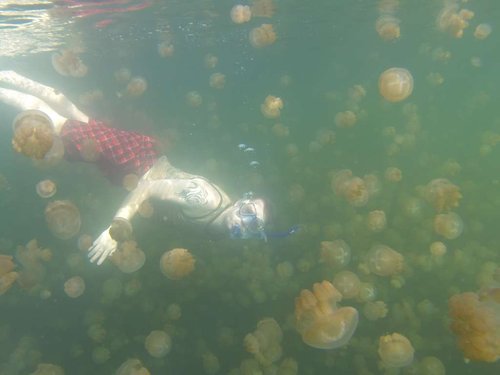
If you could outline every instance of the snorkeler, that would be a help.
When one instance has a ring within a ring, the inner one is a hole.
[[[210,232],[224,234],[234,239],[267,238],[265,229],[266,217],[265,202],[261,199],[255,199],[249,194],[238,200],[234,201],[219,187],[203,177],[187,173],[173,167],[165,156],[160,156],[155,139],[138,133],[113,128],[100,121],[89,118],[61,93],[54,89],[31,80],[12,71],[0,71],[0,84],[13,86],[14,90],[0,87],[0,101],[23,111],[14,119],[13,128],[14,134],[12,144],[16,151],[34,159],[44,159],[48,158],[58,141],[63,143],[66,160],[93,161],[111,177],[116,178],[132,173],[141,176],[136,188],[131,191],[115,215],[110,225],[94,242],[89,251],[90,261],[101,265],[106,258],[114,253],[119,243],[132,237],[131,221],[143,202],[149,199],[171,203],[178,208],[182,219],[205,229]],[[97,157],[89,158],[84,155],[86,147],[97,150]],[[296,228],[292,228],[288,233],[293,233]]]

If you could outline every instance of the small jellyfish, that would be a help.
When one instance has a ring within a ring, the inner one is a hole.
[[[150,373],[148,369],[144,367],[140,360],[136,359],[137,358],[133,358],[127,360],[121,364],[119,368],[116,370],[115,375],[150,375]]]
[[[483,24],[479,24],[474,31],[474,37],[477,39],[481,40],[485,39],[491,34],[492,30],[492,26],[486,23],[481,23]]]
[[[174,48],[173,44],[169,41],[163,41],[159,43],[157,47],[158,52],[161,57],[166,58],[173,56],[175,48]]]
[[[413,78],[411,74],[407,69],[397,67],[388,69],[381,74],[379,78],[379,92],[385,99],[391,102],[398,102],[403,100],[410,96],[413,90]]]
[[[356,123],[357,122],[357,118],[356,114],[352,111],[348,110],[342,112],[338,112],[335,116],[335,117],[334,121],[337,127],[342,128],[349,128],[353,127]]]
[[[147,81],[142,77],[133,77],[128,83],[126,88],[126,92],[129,96],[136,97],[142,96],[146,90],[148,86]]]
[[[263,115],[267,118],[273,119],[279,117],[281,113],[281,109],[283,108],[283,102],[281,98],[275,96],[269,95],[265,98],[264,102],[261,106],[261,111]]]
[[[163,357],[170,352],[172,344],[171,338],[166,332],[159,330],[154,330],[146,337],[145,342],[145,347],[149,354],[155,358],[159,358]]]
[[[395,167],[388,167],[385,171],[384,175],[386,180],[390,182],[395,183],[400,182],[402,179],[402,172],[399,168]]]
[[[67,295],[72,298],[77,298],[81,296],[84,292],[85,290],[85,283],[83,278],[79,276],[75,276],[67,280],[64,284],[64,290],[66,294]]]
[[[13,125],[13,129],[14,133],[12,141],[13,149],[17,152],[34,159],[41,160],[49,153],[54,143],[55,135],[52,122],[48,116],[43,112],[36,110],[27,110],[20,113],[15,119]]]
[[[436,242],[431,243],[429,250],[432,256],[436,258],[439,258],[445,255],[447,251],[447,247],[446,246],[443,242],[439,241],[434,241]]]
[[[251,30],[249,36],[250,44],[256,48],[260,48],[268,46],[272,44],[276,41],[276,34],[271,24],[262,24],[262,25]]]
[[[383,40],[388,41],[393,41],[399,39],[400,35],[400,25],[399,27],[400,20],[392,15],[382,14],[377,20],[375,26],[376,31]]]
[[[367,252],[366,257],[368,265],[369,271],[377,275],[385,277],[389,276],[393,276],[399,274],[403,271],[404,263],[404,258],[400,253],[385,245],[375,245]]]
[[[80,231],[81,223],[81,218],[79,210],[73,203],[67,200],[59,200],[48,203],[45,209],[45,219],[52,234],[61,239],[68,239],[73,237]]]
[[[210,88],[211,87],[217,89],[223,89],[225,85],[225,81],[226,79],[224,74],[220,73],[214,73],[210,76],[209,81]]]
[[[354,273],[350,271],[342,271],[337,273],[334,278],[332,282],[334,286],[342,295],[343,299],[351,299],[357,297],[359,293],[361,284],[359,277]]]
[[[54,196],[57,191],[57,187],[55,183],[51,180],[50,179],[46,179],[41,181],[37,183],[36,188],[37,195],[43,198],[49,198],[53,196]]]
[[[408,366],[413,362],[414,354],[414,349],[409,340],[404,336],[398,333],[393,333],[379,338],[379,342],[378,353],[384,367],[387,368],[398,368]]]
[[[86,251],[92,246],[93,242],[93,237],[88,234],[83,234],[79,236],[77,242],[78,249],[81,251]]]
[[[356,309],[352,307],[338,307],[337,304],[343,298],[340,293],[328,280],[323,282],[314,284],[312,292],[305,289],[301,291],[299,296],[295,301],[295,323],[297,331],[301,334],[303,341],[310,346],[321,349],[331,349],[340,347],[347,344],[353,335],[358,323],[358,313]]]
[[[63,76],[69,76],[76,77],[80,78],[85,76],[88,71],[88,67],[83,63],[78,54],[80,52],[75,49],[65,49],[52,55],[52,65],[56,71],[58,73]]]
[[[12,256],[4,255],[0,255],[0,296],[6,292],[18,278],[18,273],[13,271],[15,267],[15,265],[12,260]]]
[[[137,242],[128,240],[124,242],[119,246],[118,250],[113,253],[111,257],[111,261],[119,268],[121,272],[126,273],[131,273],[135,272],[140,269],[144,265],[146,257],[144,253],[141,249],[137,247]]]
[[[215,56],[211,54],[207,54],[204,59],[205,65],[207,68],[214,69],[218,62],[218,58]]]
[[[131,191],[135,189],[137,186],[139,181],[139,177],[138,175],[133,173],[128,173],[130,174],[125,175],[122,180],[122,185],[127,191]]]
[[[195,264],[195,259],[187,249],[179,248],[175,248],[175,249],[165,252],[161,258],[160,263],[160,267],[163,274],[168,278],[172,280],[178,280],[183,278],[190,274],[194,270]]]
[[[385,229],[387,222],[386,215],[384,211],[382,210],[373,210],[368,213],[367,220],[367,226],[370,231],[373,232],[377,233],[382,231]]]
[[[366,318],[370,321],[375,321],[383,318],[387,316],[388,310],[387,305],[382,301],[369,301],[363,305],[363,313]]]
[[[195,91],[191,91],[186,94],[186,100],[188,105],[193,108],[197,108],[201,106],[203,102],[202,96],[201,96],[199,92]]]
[[[65,373],[63,368],[57,365],[52,364],[48,363],[39,363],[37,366],[36,370],[32,373],[29,375],[64,375]]]
[[[450,213],[439,214],[435,216],[434,221],[434,229],[436,233],[450,240],[455,239],[459,237],[463,231],[464,224],[460,216],[453,212],[448,212]]]
[[[245,23],[250,21],[252,14],[251,10],[249,6],[240,4],[233,6],[233,7],[230,12],[230,16],[232,21],[237,24],[240,24]]]
[[[463,198],[459,187],[448,180],[443,178],[439,178],[431,181],[427,184],[423,192],[424,197],[429,203],[433,205],[434,209],[438,212],[448,211],[459,206],[460,200]]]

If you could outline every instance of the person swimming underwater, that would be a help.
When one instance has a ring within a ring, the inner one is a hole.
[[[61,93],[54,89],[27,78],[13,71],[0,71],[0,84],[9,85],[15,89],[0,88],[0,101],[23,111],[14,120],[13,148],[18,152],[36,159],[45,159],[51,152],[57,139],[61,140],[64,147],[65,158],[74,161],[86,161],[82,155],[82,150],[90,142],[98,153],[98,157],[93,161],[112,178],[122,177],[131,173],[141,176],[136,188],[131,191],[117,211],[109,226],[97,238],[89,250],[89,260],[100,265],[116,251],[119,243],[130,238],[132,234],[131,221],[143,202],[149,199],[172,203],[180,212],[182,219],[197,226],[206,228],[209,232],[223,234],[235,239],[267,239],[265,227],[267,218],[265,200],[254,198],[250,193],[235,202],[218,186],[202,176],[195,175],[179,170],[171,165],[166,156],[160,155],[155,138],[141,134],[110,127],[104,122],[92,119],[81,111]],[[278,238],[295,232],[295,227],[285,233],[275,234]]]

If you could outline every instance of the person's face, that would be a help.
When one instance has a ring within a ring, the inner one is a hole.
[[[266,237],[264,229],[265,229],[266,216],[265,211],[265,202],[261,199],[241,199],[234,204],[232,214],[229,222],[229,226],[231,233],[231,237],[244,239],[255,238],[265,239]]]

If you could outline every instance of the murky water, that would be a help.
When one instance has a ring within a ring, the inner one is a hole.
[[[100,266],[88,262],[86,248],[108,226],[128,191],[108,178],[91,162],[35,162],[12,150],[12,122],[20,109],[0,104],[0,254],[14,257],[0,259],[0,359],[0,375],[63,373],[39,364],[59,365],[66,374],[378,374],[497,374],[500,370],[500,274],[498,242],[500,118],[498,114],[498,25],[500,8],[494,0],[354,1],[316,1],[258,0],[231,12],[235,1],[96,0],[92,1],[5,0],[0,6],[0,70],[12,70],[61,91],[86,114],[121,129],[143,133],[157,139],[172,165],[211,180],[236,200],[251,192],[269,205],[268,241],[218,238],[176,220],[165,206],[151,200],[132,221],[134,241],[125,251],[146,262],[137,272],[109,261]],[[46,205],[56,200],[69,201],[79,209],[81,225],[63,216],[62,229],[79,231],[69,239],[46,224]],[[193,258],[166,267],[164,253],[175,248],[186,248]],[[46,200],[37,195],[36,184],[48,178],[57,184],[57,193]],[[406,81],[378,82],[388,68],[407,69]],[[355,325],[353,334],[338,333],[339,322]],[[394,350],[384,348],[392,339],[402,344]],[[299,232],[286,236],[288,228],[296,226]],[[85,157],[92,161],[92,143]],[[63,59],[55,67],[54,53]],[[1,81],[0,88],[14,88]]]

